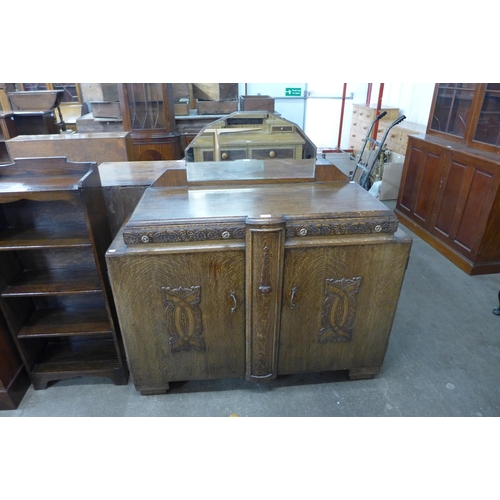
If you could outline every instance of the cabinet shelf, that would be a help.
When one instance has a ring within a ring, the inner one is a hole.
[[[60,270],[38,271],[25,271],[13,280],[2,293],[2,297],[30,296],[37,295],[53,295],[88,293],[96,293],[101,291],[99,279],[97,275],[93,275],[87,271],[79,271],[61,269]]]
[[[6,229],[0,232],[0,250],[18,250],[39,248],[86,247],[92,247],[85,229],[74,229],[56,226],[54,227],[44,227],[40,228],[28,227],[14,227]]]
[[[31,373],[35,389],[45,389],[49,380],[71,378],[78,376],[98,376],[111,378],[115,384],[122,385],[127,383],[127,378],[116,356],[116,347],[113,340],[105,339],[93,339],[74,342],[49,342]]]
[[[19,339],[39,337],[50,337],[92,335],[111,335],[111,332],[106,310],[99,308],[82,308],[80,309],[37,309],[31,316],[21,329],[17,336]]]

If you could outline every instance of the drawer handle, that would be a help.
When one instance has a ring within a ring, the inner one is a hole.
[[[224,152],[223,154],[222,152],[221,158],[224,160],[228,159],[228,154]]]
[[[293,287],[291,291],[290,307],[291,309],[295,309],[296,308],[296,304],[294,303],[295,295],[296,295],[297,289],[296,287]]]
[[[270,157],[273,158],[276,156],[276,155],[275,151],[270,151],[269,154]]]
[[[231,313],[234,314],[237,308],[237,302],[235,294],[232,290],[230,293],[230,295],[234,302],[234,307],[231,308]]]

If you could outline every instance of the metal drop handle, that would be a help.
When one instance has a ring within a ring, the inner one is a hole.
[[[231,308],[231,313],[234,314],[237,308],[237,302],[235,294],[232,290],[230,293],[230,295],[234,302],[234,307]]]
[[[295,305],[294,300],[297,290],[297,288],[295,287],[293,287],[291,292],[290,307],[291,309],[295,309],[296,307],[296,303]]]

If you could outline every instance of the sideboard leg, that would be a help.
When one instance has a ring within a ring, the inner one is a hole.
[[[350,380],[360,380],[371,379],[375,377],[380,371],[380,367],[364,367],[360,368],[355,368],[348,370],[348,375]]]
[[[147,396],[148,395],[156,395],[163,394],[167,393],[167,392],[169,388],[169,384],[166,384],[168,385],[158,388],[159,387],[151,388],[139,388],[138,390],[140,391],[141,395]]]

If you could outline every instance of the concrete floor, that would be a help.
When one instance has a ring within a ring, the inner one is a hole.
[[[422,240],[403,227],[415,239],[384,363],[380,374],[372,380],[349,381],[343,373],[324,373],[281,377],[270,383],[257,385],[241,380],[192,382],[171,384],[171,389],[167,395],[141,396],[131,382],[126,386],[115,386],[106,379],[78,379],[56,382],[45,390],[35,391],[31,386],[17,410],[0,412],[0,417],[86,416],[107,416],[122,417],[149,416],[180,417],[191,416],[226,417],[235,414],[241,417],[333,417],[395,417],[399,416],[412,417],[492,417],[500,415],[500,319],[491,312],[498,306],[497,296],[500,286],[500,275],[468,276]],[[392,209],[396,202],[386,202]]]

